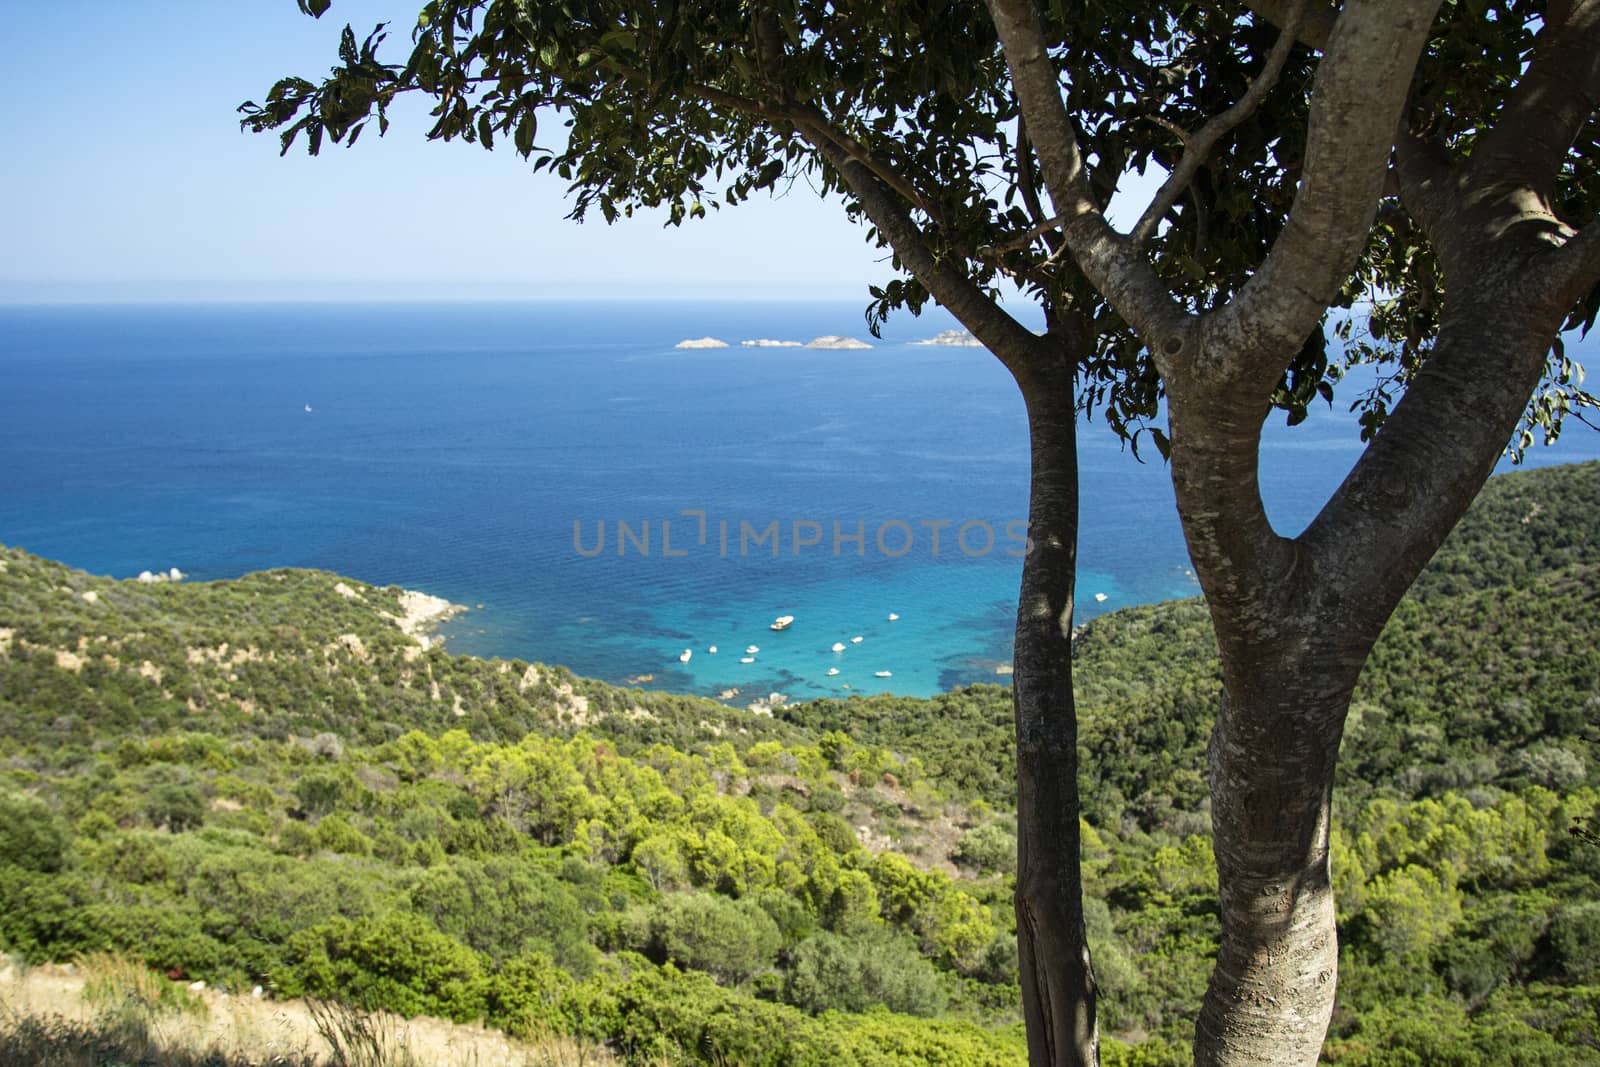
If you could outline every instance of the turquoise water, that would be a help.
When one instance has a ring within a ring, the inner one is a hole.
[[[445,631],[454,650],[558,663],[600,679],[738,697],[886,691],[923,695],[975,680],[1004,680],[1020,564],[1013,529],[1026,518],[1027,452],[1023,407],[1004,371],[983,350],[910,345],[953,325],[942,316],[896,320],[870,351],[738,348],[739,339],[866,335],[858,306],[801,304],[200,305],[0,308],[0,541],[116,577],[176,565],[199,581],[277,566],[312,566],[433,592],[473,608]],[[1104,430],[1090,428],[1082,440],[1083,514],[1079,617],[1194,592],[1164,468],[1135,462]],[[1289,432],[1274,428],[1261,474],[1272,516],[1287,533],[1299,528],[1356,457],[1360,444],[1342,405]],[[1594,435],[1576,430],[1540,463],[1594,456]],[[709,334],[736,343],[725,350],[675,350],[677,340]],[[779,614],[797,620],[783,633],[767,629]]]

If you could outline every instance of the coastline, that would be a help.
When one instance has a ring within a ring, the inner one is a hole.
[[[465,605],[455,604],[444,598],[416,590],[402,589],[398,599],[399,614],[390,616],[402,632],[416,640],[425,649],[433,647],[443,647],[443,638],[435,636],[434,631],[445,622],[469,610]]]

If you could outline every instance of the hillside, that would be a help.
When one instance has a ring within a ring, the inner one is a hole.
[[[514,1033],[567,1033],[609,1042],[629,1062],[1021,1064],[1010,873],[1013,838],[1009,691],[981,685],[924,701],[882,696],[781,707],[769,718],[696,698],[618,689],[537,664],[453,656],[400,630],[401,593],[318,572],[276,571],[213,584],[115,582],[0,548],[0,948],[39,959],[112,949],[138,954],[160,970],[230,988],[343,997],[403,1012],[487,1020]],[[1360,685],[1345,748],[1334,835],[1343,947],[1340,1004],[1326,1058],[1345,1063],[1600,1064],[1600,851],[1567,831],[1596,810],[1600,611],[1593,574],[1600,527],[1600,464],[1496,478],[1397,614]],[[1093,621],[1076,646],[1086,806],[1086,870],[1109,1063],[1187,1063],[1187,1036],[1217,930],[1203,760],[1218,677],[1204,606],[1189,600],[1120,612]]]

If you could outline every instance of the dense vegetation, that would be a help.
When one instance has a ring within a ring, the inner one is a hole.
[[[612,688],[536,664],[471,659],[421,647],[392,624],[400,593],[313,572],[272,572],[212,585],[113,583],[9,549],[0,556],[0,946],[38,959],[111,949],[135,952],[170,974],[494,1023],[517,1033],[565,1032],[606,1040],[635,1062],[1016,1064],[1023,1061],[1009,883],[1014,837],[1008,691],[981,685],[925,701],[884,696],[783,707],[767,718],[698,699]],[[1600,464],[1496,478],[1394,618],[1356,694],[1333,833],[1342,941],[1340,1003],[1325,1058],[1349,1064],[1600,1064],[1600,849],[1568,832],[1600,807],[1595,750],[1600,694],[1595,558],[1600,525]],[[1185,1064],[1188,1035],[1218,928],[1204,777],[1205,745],[1219,685],[1206,614],[1193,600],[1119,612],[1091,623],[1076,644],[1084,753],[1089,911],[1111,1063]]]

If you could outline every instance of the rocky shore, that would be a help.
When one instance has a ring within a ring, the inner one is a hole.
[[[402,590],[398,604],[399,614],[394,617],[396,624],[401,631],[414,638],[425,648],[430,647],[435,639],[431,637],[431,631],[444,622],[468,610],[464,605],[454,604],[444,598],[412,590]]]

